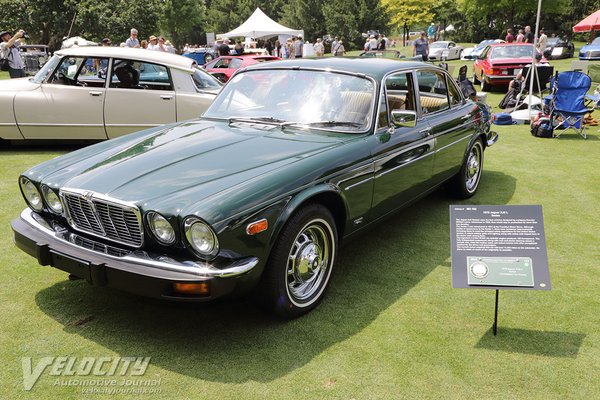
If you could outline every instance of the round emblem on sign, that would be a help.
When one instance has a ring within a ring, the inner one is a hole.
[[[489,270],[488,265],[482,262],[476,262],[471,265],[470,270],[471,268],[471,273],[478,279],[482,279],[486,277],[488,274]]]

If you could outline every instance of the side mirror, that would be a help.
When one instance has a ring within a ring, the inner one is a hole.
[[[392,120],[393,124],[397,127],[416,127],[417,116],[416,112],[411,110],[392,110],[391,115]]]

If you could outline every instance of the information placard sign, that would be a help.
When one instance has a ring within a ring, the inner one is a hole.
[[[541,205],[514,206],[450,205],[452,269],[452,284],[454,288],[520,289],[539,290],[551,290]]]

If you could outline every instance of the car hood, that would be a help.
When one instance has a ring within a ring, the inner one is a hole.
[[[0,91],[21,91],[32,90],[38,88],[39,84],[32,81],[30,77],[10,79],[0,81]]]
[[[85,148],[39,165],[26,174],[52,187],[72,188],[95,192],[123,201],[135,203],[143,207],[147,204],[157,204],[169,199],[173,206],[181,199],[180,207],[185,207],[190,200],[197,201],[245,183],[259,176],[302,160],[332,148],[338,147],[356,135],[345,134],[317,135],[265,125],[253,127],[247,124],[230,125],[226,122],[201,119],[134,134]]]

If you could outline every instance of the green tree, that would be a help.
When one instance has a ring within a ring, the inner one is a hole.
[[[185,41],[191,41],[193,32],[203,31],[204,17],[206,11],[204,1],[192,0],[165,0],[164,13],[161,19],[161,25],[164,31],[166,31],[173,41],[174,45],[178,47]]]
[[[362,48],[364,43],[364,39],[361,34],[370,30],[376,30],[384,33],[388,31],[389,27],[390,15],[386,7],[378,0],[358,0],[351,2],[344,0],[333,0],[323,5],[323,11],[327,33],[345,38],[346,42],[350,44],[350,48]]]
[[[325,22],[323,14],[323,2],[316,0],[292,0],[287,2],[283,7],[283,13],[281,23],[286,26],[293,29],[303,29],[306,37],[312,40],[325,34]]]

